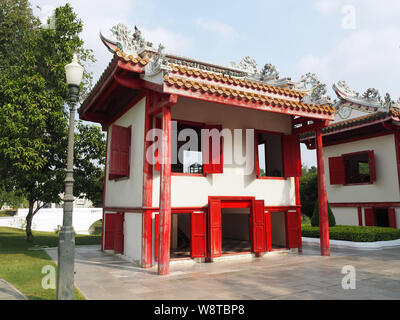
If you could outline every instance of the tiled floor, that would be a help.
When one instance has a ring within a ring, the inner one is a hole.
[[[172,299],[280,299],[400,299],[400,248],[369,251],[343,250],[332,250],[330,257],[320,257],[318,249],[305,248],[302,255],[292,254],[281,254],[265,256],[261,258],[248,258],[210,263],[173,264],[170,268],[170,275],[161,277],[157,275],[157,268],[143,269],[112,255],[100,252],[98,246],[77,247],[76,254],[75,283],[88,299]],[[342,280],[345,275],[340,272],[345,265],[353,265],[356,269],[356,290],[346,290],[342,289]],[[56,262],[57,250],[49,248],[48,252]]]
[[[19,291],[13,286],[7,282],[3,279],[0,279],[0,300],[26,300],[27,298]]]

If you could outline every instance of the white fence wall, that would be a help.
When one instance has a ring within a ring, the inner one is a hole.
[[[63,220],[63,208],[58,208],[56,209],[40,209],[33,218],[32,225],[32,230],[41,231],[47,231],[52,232],[56,230],[58,226],[62,226]],[[73,226],[76,234],[88,234],[91,225],[98,220],[102,219],[102,208],[73,208]],[[0,219],[0,226],[19,228],[23,228],[28,211],[28,209],[19,209],[17,215],[13,217]]]

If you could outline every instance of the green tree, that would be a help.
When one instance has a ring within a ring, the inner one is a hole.
[[[25,0],[1,0],[0,5],[0,185],[6,190],[17,190],[23,194],[29,203],[26,227],[27,240],[32,243],[34,239],[31,231],[32,219],[41,207],[52,202],[60,202],[60,195],[63,191],[66,165],[68,110],[69,93],[65,78],[64,66],[71,61],[75,52],[83,64],[94,60],[92,51],[84,49],[82,40],[79,36],[83,28],[82,21],[78,18],[69,4],[56,9],[55,14],[54,28],[44,28],[33,14],[29,2]],[[78,142],[76,150],[77,157],[76,162],[78,166],[75,179],[79,181],[79,176],[88,166],[88,160],[94,165],[101,163],[103,158],[93,158],[100,153],[89,154],[84,150],[97,149],[102,142],[82,139]],[[91,176],[98,178],[98,173],[92,173],[84,184],[82,179],[74,189],[74,196],[86,192],[85,187],[92,185]],[[86,130],[83,126],[77,129],[83,138],[89,135],[87,131],[91,132],[92,138],[97,129],[97,139],[103,136],[98,126]],[[81,88],[83,95],[91,84],[91,74],[85,72]],[[85,147],[85,142],[93,147]]]
[[[311,225],[314,226],[319,226],[319,207],[318,198],[315,203],[315,205],[313,213],[311,220]],[[335,218],[331,209],[328,202],[328,215],[329,227],[334,227],[336,224]]]
[[[302,210],[302,213],[311,218],[313,214],[314,206],[316,199],[318,199],[318,187],[317,172],[317,168],[313,166],[313,167],[309,168],[303,165],[303,176],[299,178],[300,188],[300,194]]]
[[[14,190],[8,191],[3,188],[0,188],[0,209],[6,204],[14,209],[16,209],[21,206],[24,202],[24,196],[20,193]]]

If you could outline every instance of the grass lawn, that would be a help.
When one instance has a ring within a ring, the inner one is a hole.
[[[5,227],[0,227],[0,278],[4,279],[13,285],[30,299],[35,300],[52,300],[56,299],[56,289],[50,289],[46,290],[42,288],[42,280],[45,275],[41,273],[43,266],[50,265],[56,268],[56,265],[44,250],[28,250],[31,248],[38,248],[41,246],[58,247],[58,234],[51,232],[33,232],[35,239],[35,244],[26,243],[24,230]],[[97,235],[88,236],[86,235],[76,235],[76,245],[89,245],[100,244],[100,240],[101,236]],[[83,295],[75,288],[74,299],[79,300],[85,299]]]

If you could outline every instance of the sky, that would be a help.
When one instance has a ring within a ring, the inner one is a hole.
[[[162,42],[167,52],[227,66],[233,61],[238,62],[247,55],[256,60],[260,69],[266,63],[271,63],[278,68],[281,77],[289,77],[296,81],[307,72],[315,73],[321,81],[327,85],[328,91],[332,98],[336,98],[331,88],[334,82],[345,80],[353,90],[363,93],[370,87],[377,88],[382,96],[388,91],[394,101],[400,97],[398,77],[400,73],[400,0],[280,0],[215,1],[145,0],[119,0],[115,2],[108,0],[30,0],[34,11],[44,21],[54,8],[69,2],[85,25],[82,35],[86,48],[93,49],[97,60],[95,64],[86,67],[93,72],[95,82],[113,57],[106,49],[99,39],[99,31],[107,35],[111,27],[119,23],[123,23],[132,28],[136,25],[147,40],[152,42],[156,48]],[[316,164],[315,151],[309,151],[302,145],[302,162],[310,167]]]

